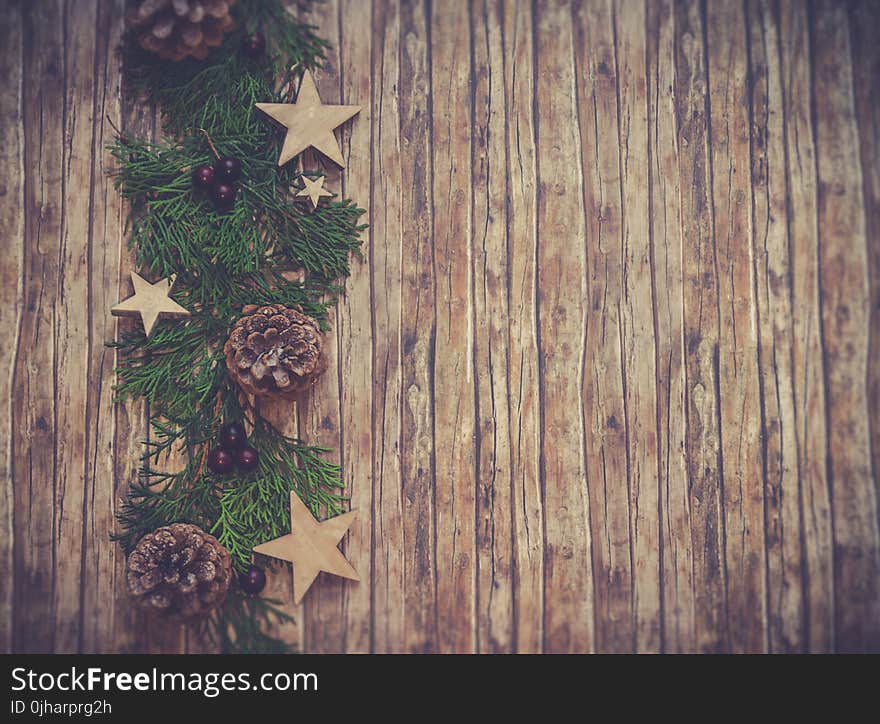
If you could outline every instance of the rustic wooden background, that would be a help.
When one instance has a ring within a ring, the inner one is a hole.
[[[780,651],[880,650],[880,543],[877,536],[880,461],[880,7],[876,2],[597,0],[577,2],[328,0],[310,15],[334,48],[318,82],[325,99],[362,103],[365,109],[342,135],[348,170],[329,184],[369,208],[370,229],[334,321],[330,370],[308,401],[271,413],[308,439],[336,447],[359,519],[345,546],[364,582],[350,586],[324,577],[308,595],[286,636],[310,651]],[[128,292],[122,204],[109,179],[109,119],[133,134],[157,133],[155,110],[127,99],[116,50],[121,32],[122,0],[2,2],[0,13],[0,321],[5,423],[0,447],[0,646],[19,651],[201,650],[191,634],[157,630],[131,613],[122,594],[121,556],[108,538],[120,498],[134,477],[145,429],[143,408],[113,406],[112,304]],[[277,576],[270,589],[289,600],[290,578]]]

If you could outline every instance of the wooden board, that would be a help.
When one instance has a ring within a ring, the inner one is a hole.
[[[880,178],[878,10],[871,1],[748,0],[737,4],[663,0],[476,0],[445,3],[327,0],[307,16],[334,45],[314,79],[325,102],[363,106],[355,121],[338,134],[346,170],[327,167],[327,187],[368,208],[365,243],[332,321],[330,370],[300,406],[268,406],[264,412],[288,431],[333,448],[358,517],[341,547],[361,576],[359,584],[320,576],[300,606],[293,608],[289,574],[270,577],[271,595],[287,601],[298,622],[276,632],[307,651],[880,651]],[[0,13],[0,134],[3,168],[0,230],[8,243],[0,263],[6,429],[0,443],[0,556],[8,581],[0,590],[0,649],[22,651],[203,651],[203,641],[150,628],[125,605],[120,551],[108,540],[120,500],[136,474],[145,428],[144,406],[112,404],[113,354],[102,345],[117,329],[108,307],[129,293],[130,256],[123,243],[124,206],[108,178],[110,119],[130,134],[155,135],[156,112],[127,98],[115,49],[122,30],[123,0],[5,5]]]

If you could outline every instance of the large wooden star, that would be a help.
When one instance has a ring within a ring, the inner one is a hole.
[[[291,562],[293,566],[294,590],[294,601],[298,604],[321,571],[357,581],[360,576],[336,547],[356,517],[356,511],[352,511],[321,522],[317,521],[306,506],[292,490],[290,496],[291,520],[291,533],[257,546],[253,550],[258,553]]]
[[[305,71],[295,103],[255,103],[257,108],[288,129],[278,163],[280,167],[308,148],[314,147],[341,167],[346,167],[333,131],[340,125],[354,116],[361,110],[361,106],[347,105],[323,105],[319,96],[315,84],[309,71]]]
[[[112,307],[111,312],[114,316],[141,316],[146,336],[150,337],[158,319],[168,317],[183,317],[190,316],[190,312],[174,301],[168,296],[174,284],[175,276],[159,280],[155,283],[150,283],[138,274],[132,271],[131,278],[135,291],[134,295]]]

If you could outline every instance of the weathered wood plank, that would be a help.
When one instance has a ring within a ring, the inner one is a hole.
[[[538,174],[537,228],[539,237],[537,252],[537,310],[541,420],[541,467],[545,526],[544,555],[544,651],[589,651],[594,648],[593,611],[593,584],[590,550],[588,483],[585,455],[585,405],[580,391],[585,382],[584,357],[587,295],[583,187],[581,156],[576,100],[577,80],[574,73],[572,20],[568,4],[557,2],[541,3],[537,19],[535,92],[537,105],[536,130],[536,166]]]
[[[64,114],[65,155],[62,176],[61,241],[58,284],[54,303],[55,373],[58,381],[55,394],[56,445],[55,510],[54,536],[56,584],[53,591],[55,622],[54,651],[64,653],[76,653],[82,629],[80,596],[84,577],[87,450],[90,432],[82,423],[88,416],[90,394],[89,361],[92,332],[89,316],[90,286],[91,226],[94,174],[93,140],[96,121],[94,114],[95,85],[96,3],[85,3],[75,9],[69,4],[65,6],[64,27],[68,29],[64,52],[65,83]]]
[[[535,124],[535,49],[533,43],[533,18],[529,6],[515,0],[504,0],[503,65],[507,115],[506,133],[507,229],[509,262],[508,283],[509,324],[508,331],[509,346],[507,378],[509,391],[513,534],[514,538],[514,639],[517,652],[537,653],[543,650],[544,574],[543,548],[544,534],[543,503],[540,467],[540,407],[537,330],[537,178]]]
[[[308,443],[330,448],[327,459],[336,463],[341,463],[340,381],[338,364],[339,344],[338,306],[329,312],[330,329],[325,335],[324,353],[328,361],[327,370],[299,403],[300,436]],[[338,577],[321,574],[319,585],[312,589],[303,601],[305,618],[301,632],[304,651],[322,653],[337,652],[344,649],[343,591],[346,586],[353,585]],[[330,43],[323,66],[314,73],[314,79],[324,103],[339,103],[341,94],[339,72],[340,46],[338,1],[331,1],[313,5],[306,19],[316,27],[318,34]],[[302,155],[301,167],[304,172],[319,171],[326,176],[325,186],[334,192],[340,191],[342,173],[332,162],[326,161],[316,152],[308,151]],[[352,123],[360,122],[357,115]]]
[[[434,409],[436,555],[437,629],[440,652],[468,652],[476,650],[476,484],[474,344],[474,306],[471,147],[472,96],[465,91],[471,80],[470,16],[465,2],[449,3],[442,13],[433,13],[430,22],[433,230],[436,332],[433,353],[433,369]]]
[[[877,497],[871,464],[867,379],[870,290],[863,204],[862,172],[854,105],[852,67],[840,60],[851,57],[846,9],[835,2],[816,2],[810,35],[814,52],[814,102],[818,187],[818,214],[821,309],[828,405],[828,458],[833,517],[836,648],[841,651],[868,651],[880,648],[880,544],[878,540]]]
[[[811,48],[805,3],[783,0],[780,5],[780,37],[785,39],[780,48],[785,116],[785,148],[789,195],[787,220],[791,249],[791,284],[793,343],[793,368],[796,434],[798,440],[799,502],[804,552],[806,650],[826,652],[834,647],[834,610],[831,509],[827,467],[827,451],[825,373],[819,307],[820,290],[817,215],[817,177],[812,113]]]
[[[436,280],[434,274],[433,215],[431,185],[431,149],[430,142],[432,110],[431,75],[427,10],[423,5],[403,4],[400,8],[400,34],[398,92],[400,123],[400,140],[403,153],[400,182],[402,192],[400,209],[406,232],[401,251],[401,330],[402,352],[401,461],[402,468],[405,575],[405,637],[395,645],[412,652],[437,651],[439,646],[436,571],[438,533],[435,502],[434,389],[434,352],[436,345]]]
[[[855,102],[863,182],[863,202],[870,280],[870,308],[868,366],[868,401],[870,436],[872,456],[872,470],[878,502],[880,506],[880,416],[876,411],[880,410],[880,46],[877,42],[877,33],[880,28],[880,5],[866,0],[858,0],[852,3],[849,17]]]
[[[793,367],[794,335],[791,289],[792,269],[786,212],[787,176],[785,145],[785,115],[779,29],[773,5],[762,0],[752,0],[747,7],[749,27],[749,70],[751,81],[752,220],[759,340],[764,450],[764,471],[767,566],[767,607],[768,651],[803,651],[805,636],[804,584],[802,570],[799,464]]]
[[[477,446],[477,585],[476,602],[477,650],[483,652],[510,652],[514,650],[514,573],[512,517],[513,506],[511,437],[510,432],[508,332],[510,323],[508,305],[509,260],[508,256],[507,149],[506,131],[508,123],[504,72],[503,7],[500,2],[476,2],[471,8],[471,41],[473,52],[473,180],[473,284]]]
[[[621,652],[635,649],[633,552],[630,525],[631,513],[625,368],[623,344],[624,282],[623,192],[621,180],[623,150],[618,111],[618,74],[612,1],[580,4],[575,11],[576,55],[586,218],[587,299],[588,303],[582,385],[586,441],[586,464],[590,511],[592,562],[595,602],[596,651]],[[570,304],[568,292],[563,304]]]
[[[115,134],[105,117],[112,118],[117,127],[121,127],[121,84],[117,51],[123,30],[123,3],[118,0],[99,1],[95,34],[95,94],[93,120],[95,125],[92,142],[93,166],[93,186],[90,219],[89,301],[90,313],[88,379],[89,394],[85,428],[88,435],[85,459],[87,484],[84,502],[84,544],[82,581],[80,650],[113,652],[116,647],[112,601],[117,594],[116,566],[123,558],[119,545],[109,538],[115,527],[115,470],[114,355],[104,344],[114,337],[116,325],[108,310],[118,299],[118,277],[124,232],[124,204],[110,177],[113,160],[106,148]]]
[[[403,172],[405,142],[401,135],[401,113],[399,97],[400,70],[397,62],[401,49],[400,13],[396,2],[375,2],[372,26],[376,29],[372,71],[374,99],[374,123],[370,203],[371,213],[371,243],[368,250],[371,276],[371,304],[374,310],[372,335],[373,355],[373,418],[374,440],[373,471],[375,492],[373,502],[374,545],[372,582],[373,592],[373,647],[376,652],[391,652],[405,649],[407,599],[405,589],[408,567],[404,545],[414,545],[404,524],[403,443],[401,413],[403,403],[402,275],[404,235]]]
[[[648,25],[649,149],[649,198],[651,221],[656,344],[658,460],[660,486],[662,611],[662,648],[669,652],[693,651],[695,647],[695,601],[690,501],[685,450],[686,419],[684,367],[683,363],[682,262],[681,188],[679,182],[679,154],[675,96],[675,21],[670,0],[659,0],[648,4]]]
[[[25,248],[24,188],[25,184],[23,111],[23,17],[21,4],[6,3],[0,9],[0,47],[5,48],[0,60],[0,163],[5,170],[1,188],[3,201],[0,205],[0,238],[7,240],[4,253],[0,259],[0,328],[8,341],[0,350],[0,367],[4,372],[2,399],[5,418],[9,423],[0,442],[0,566],[7,574],[0,596],[0,650],[7,654],[13,650],[14,629],[17,623],[13,607],[16,592],[22,584],[17,581],[14,560],[15,524],[15,487],[14,465],[16,436],[12,422],[17,389],[14,374],[15,360],[21,353],[19,346],[19,333],[24,307],[23,282],[23,264]]]
[[[372,247],[372,229],[363,234],[363,252],[352,259],[352,273],[345,285],[345,293],[340,301],[338,314],[340,393],[342,436],[338,443],[342,455],[343,477],[350,487],[351,508],[360,512],[350,531],[346,554],[362,578],[357,586],[348,585],[344,590],[345,651],[357,653],[370,651],[372,638],[371,600],[373,529],[372,516],[374,470],[373,465],[373,374],[371,277],[369,261]],[[373,119],[371,54],[373,37],[362,29],[373,27],[371,5],[358,0],[340,0],[341,39],[340,77],[342,88],[342,103],[359,103],[363,108],[350,127],[343,132],[342,149],[346,164],[342,188],[343,194],[366,209],[370,202],[372,157],[371,136]],[[363,223],[371,223],[368,207]]]
[[[622,263],[625,270],[620,311],[627,453],[627,471],[629,482],[629,520],[632,557],[633,596],[632,607],[633,647],[638,652],[658,652],[661,647],[660,599],[661,595],[658,442],[656,407],[657,387],[651,237],[646,174],[648,167],[648,142],[646,9],[644,4],[617,1],[614,8],[615,54],[618,73],[618,136],[622,202]]]
[[[779,52],[779,30],[772,4],[759,0],[751,0],[747,6],[751,119],[752,224],[761,380],[761,412],[763,420],[764,478],[767,563],[767,650],[785,652],[802,650],[804,638],[802,555],[800,529],[798,451],[794,390],[790,244],[786,220],[787,175],[784,138],[783,78]]]
[[[763,454],[761,439],[761,391],[758,372],[758,346],[751,219],[752,204],[747,50],[744,6],[736,3],[707,4],[706,31],[707,72],[709,83],[709,117],[712,221],[716,270],[719,332],[717,380],[720,406],[722,523],[725,562],[728,647],[734,652],[755,652],[765,650],[765,581]],[[717,313],[710,306],[707,314]]]
[[[24,166],[26,170],[23,205],[25,221],[23,295],[24,311],[21,319],[13,375],[13,402],[10,423],[13,432],[14,522],[14,617],[13,646],[17,651],[52,652],[55,648],[57,482],[56,445],[58,434],[55,397],[57,387],[55,346],[56,302],[61,252],[61,228],[63,212],[64,126],[63,110],[65,65],[62,6],[48,3],[24,7],[23,98]]]
[[[684,325],[687,429],[685,451],[688,472],[695,597],[695,649],[702,652],[726,650],[728,641],[724,560],[721,448],[718,373],[719,339],[718,284],[714,242],[710,156],[710,140],[708,136],[706,59],[702,19],[698,5],[677,0],[674,7],[676,35],[676,102],[681,198],[683,286],[682,299]]]

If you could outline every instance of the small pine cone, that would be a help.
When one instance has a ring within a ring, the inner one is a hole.
[[[223,602],[233,575],[230,553],[214,538],[193,524],[176,523],[159,528],[143,537],[128,558],[126,568],[128,589],[140,607],[154,612],[172,622],[178,622],[195,619],[204,616]]]
[[[280,399],[292,399],[313,384],[326,366],[322,355],[323,339],[318,321],[299,311],[276,304],[263,306],[247,305],[243,310],[243,315],[235,325],[224,347],[228,369],[233,378],[245,392],[254,395]]]
[[[211,48],[219,46],[223,41],[225,35],[235,24],[229,10],[235,0],[138,0],[126,15],[127,24],[135,30],[135,36],[139,45],[166,60],[180,61],[189,56],[203,61]]]

